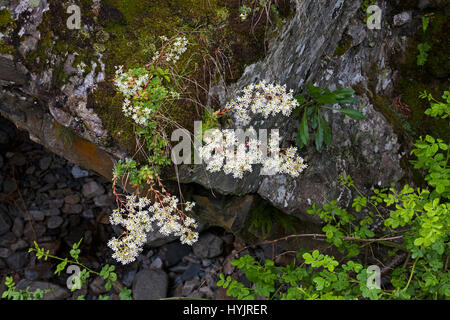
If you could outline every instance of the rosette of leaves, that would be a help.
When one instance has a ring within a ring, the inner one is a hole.
[[[298,95],[296,98],[300,105],[294,112],[294,116],[300,117],[300,128],[297,137],[297,144],[300,149],[309,145],[313,132],[316,149],[320,151],[324,143],[329,147],[332,142],[332,133],[331,129],[323,115],[323,108],[337,111],[353,119],[360,120],[365,120],[366,118],[362,113],[354,109],[348,108],[333,108],[328,105],[344,105],[356,103],[356,100],[353,96],[355,92],[352,88],[343,88],[332,91],[315,86],[311,82],[306,86],[307,93],[304,95]]]

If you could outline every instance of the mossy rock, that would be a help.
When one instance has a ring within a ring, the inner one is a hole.
[[[428,37],[431,41],[432,48],[430,52],[428,60],[425,66],[434,77],[445,80],[450,76],[450,38],[448,34],[450,27],[450,4],[445,10],[436,12],[433,16],[428,30],[425,34],[425,40],[426,42]]]
[[[445,8],[429,12],[432,17],[427,31],[424,34],[422,27],[410,41],[407,49],[404,63],[400,64],[401,76],[397,85],[395,94],[401,96],[403,103],[407,104],[412,111],[412,118],[408,122],[415,134],[415,139],[422,135],[430,134],[436,137],[446,138],[448,135],[448,122],[425,116],[424,111],[430,106],[427,101],[419,99],[419,94],[425,90],[432,94],[435,98],[440,99],[444,91],[449,89],[450,85],[449,79],[450,73],[450,40],[447,34],[450,27],[450,3]],[[433,47],[424,66],[417,66],[417,44],[427,42]]]
[[[419,98],[420,93],[426,90],[439,100],[444,92],[450,88],[449,75],[450,68],[448,64],[449,60],[449,41],[446,35],[448,28],[449,5],[442,7],[437,7],[430,10],[425,14],[432,14],[432,19],[425,34],[420,26],[415,35],[408,39],[408,45],[403,55],[393,54],[391,64],[397,68],[400,72],[398,79],[395,84],[391,98],[378,95],[375,90],[378,80],[382,75],[383,70],[379,70],[378,66],[374,65],[371,70],[371,79],[369,83],[369,89],[372,93],[371,102],[379,112],[383,114],[392,126],[406,155],[400,159],[400,163],[405,172],[410,172],[411,176],[405,176],[403,182],[408,183],[410,178],[418,185],[424,183],[423,175],[412,167],[410,162],[413,158],[409,155],[411,143],[421,136],[431,135],[437,138],[448,139],[448,121],[429,117],[423,113],[430,107],[429,102]],[[417,66],[418,43],[428,42],[434,48],[429,53],[429,58],[424,66]],[[407,118],[398,112],[393,104],[393,97],[400,97],[402,103],[410,109],[412,115]],[[364,89],[357,92],[364,93]]]
[[[345,54],[351,47],[353,40],[353,39],[350,35],[346,34],[345,33],[339,42],[338,45],[335,50],[334,55],[335,56],[341,56]]]
[[[48,70],[52,71],[52,86],[49,93],[60,94],[60,89],[72,79],[64,65],[69,57],[76,56],[71,68],[83,67],[84,76],[92,72],[93,63],[97,64],[95,73],[99,73],[104,62],[104,81],[97,84],[96,89],[88,94],[88,107],[101,118],[103,126],[112,137],[111,144],[121,147],[126,150],[133,150],[136,142],[134,123],[123,115],[122,108],[123,97],[115,89],[113,82],[117,66],[124,65],[125,69],[147,66],[162,43],[160,36],[174,37],[184,35],[189,41],[188,51],[182,55],[174,71],[184,78],[190,78],[189,82],[178,81],[177,87],[182,94],[182,98],[163,110],[163,116],[169,118],[169,122],[193,131],[194,120],[201,120],[208,97],[207,90],[212,83],[222,80],[229,84],[239,79],[246,66],[261,59],[267,50],[268,25],[276,26],[281,18],[292,13],[289,0],[280,0],[276,21],[264,21],[252,27],[249,21],[241,22],[239,9],[241,2],[237,0],[224,1],[214,0],[105,0],[101,2],[100,10],[94,9],[92,0],[82,0],[78,2],[82,13],[82,25],[90,28],[70,29],[66,26],[67,8],[70,3],[53,0],[47,0],[51,9],[43,13],[42,21],[38,28],[40,39],[35,50],[28,51],[22,62],[31,73],[40,74]],[[2,10],[0,14],[0,28],[9,27],[14,23],[8,11]],[[2,43],[0,52],[13,53],[14,47],[8,47],[9,43]],[[13,45],[17,48],[28,36],[24,35],[19,39],[18,35]],[[222,108],[216,101],[212,108]],[[166,128],[169,133],[171,129],[169,124]]]
[[[16,24],[12,18],[9,11],[5,9],[1,10],[0,11],[0,33],[4,33],[8,34],[9,33],[17,27]],[[7,38],[9,37],[5,36],[5,38],[1,40],[0,41],[0,54],[6,54],[15,55],[17,51],[12,44]]]
[[[6,9],[2,9],[4,10],[0,10],[0,31],[5,31],[10,24],[14,22],[14,21],[11,16],[9,11]]]
[[[239,17],[239,0],[223,2],[214,0],[191,0],[155,1],[131,0],[107,0],[102,2],[102,8],[98,17],[102,30],[97,33],[107,33],[110,38],[104,44],[104,58],[107,84],[102,84],[91,96],[89,101],[94,101],[94,110],[102,119],[105,127],[119,144],[126,149],[133,148],[135,144],[133,124],[124,120],[120,102],[123,98],[110,84],[115,75],[116,66],[124,65],[126,69],[140,67],[149,63],[156,52],[162,44],[160,36],[174,37],[181,34],[189,40],[188,50],[177,63],[177,72],[192,81],[182,84],[182,98],[164,111],[164,116],[192,132],[194,120],[201,120],[204,112],[202,105],[207,104],[207,94],[202,88],[208,88],[211,82],[217,81],[222,78],[227,83],[234,82],[240,77],[246,66],[262,58],[266,49],[265,38],[266,24],[259,24],[252,33],[248,22],[242,22]],[[285,1],[280,1],[282,14],[289,13]],[[222,66],[221,73],[217,73],[214,69],[218,65]],[[122,124],[119,131],[115,127],[118,123]]]

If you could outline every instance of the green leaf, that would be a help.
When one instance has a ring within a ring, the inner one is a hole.
[[[419,66],[424,66],[428,58],[428,52],[431,48],[431,46],[427,43],[420,43],[417,47],[419,51],[419,53],[417,56],[417,65]]]
[[[423,238],[417,238],[416,240],[415,238],[414,245],[417,246],[421,246],[423,244],[424,240]]]
[[[132,295],[131,297],[132,291],[126,287],[122,289],[119,295],[119,299],[122,300],[132,300]]]
[[[435,143],[435,139],[431,136],[430,135],[426,135],[426,136],[425,140],[430,143]]]
[[[270,266],[268,267],[273,266],[274,266],[274,261],[273,261],[269,259],[268,258],[265,262],[266,266]]]
[[[60,275],[60,272],[64,270],[68,262],[68,259],[67,258],[62,261],[62,262],[58,264],[56,269],[54,273],[55,274]]]
[[[327,92],[323,94],[315,99],[318,103],[325,105],[326,104],[335,104],[339,102],[339,101],[335,95],[333,94],[327,89]]]
[[[327,146],[330,146],[332,143],[332,137],[331,130],[327,122],[323,117],[321,114],[319,120],[320,118],[321,125],[323,129],[324,140]]]
[[[356,110],[348,108],[343,108],[341,109],[336,109],[336,110],[349,117],[353,119],[362,120],[366,120],[366,117],[360,112]]]
[[[111,273],[109,276],[109,280],[113,282],[117,280],[117,274],[115,273]]]
[[[295,98],[299,104],[299,107],[303,106],[308,101],[304,96],[300,94],[301,95],[297,95]]]
[[[300,149],[304,147],[305,146],[302,140],[301,135],[301,131],[299,130],[297,134],[296,143],[298,148]]]
[[[332,93],[339,98],[343,98],[352,97],[355,93],[355,91],[351,88],[341,88],[333,91]]]
[[[353,97],[349,97],[345,98],[339,99],[339,104],[351,104],[356,103],[357,100]]]
[[[324,90],[322,88],[314,86],[312,82],[309,82],[306,87],[309,94],[315,98],[317,98],[321,95]]]
[[[312,254],[312,257],[316,259],[320,256],[320,252],[318,250],[314,250]]]
[[[317,277],[313,279],[313,282],[316,283],[316,289],[320,291],[324,288],[325,284],[325,279],[324,279],[320,277]]]
[[[316,150],[319,151],[321,150],[323,144],[324,138],[324,134],[323,127],[321,122],[318,123],[318,128],[316,132],[315,139]]]
[[[422,19],[422,26],[423,32],[426,32],[428,28],[430,20],[430,18],[426,16],[423,16]]]

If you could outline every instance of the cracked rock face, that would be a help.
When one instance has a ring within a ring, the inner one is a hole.
[[[350,191],[338,184],[339,174],[350,174],[358,184],[369,187],[375,185],[397,184],[404,174],[400,164],[400,145],[397,137],[388,121],[374,106],[371,102],[374,95],[390,93],[395,75],[395,70],[388,64],[389,56],[393,50],[404,50],[401,39],[386,22],[380,31],[370,31],[361,20],[356,18],[359,7],[358,1],[301,1],[296,1],[297,7],[295,17],[286,24],[280,37],[271,44],[271,49],[264,60],[249,66],[239,81],[228,89],[233,93],[248,85],[263,80],[270,83],[285,84],[296,93],[301,93],[307,83],[311,81],[322,87],[327,87],[331,90],[344,87],[358,88],[358,102],[350,107],[360,110],[368,119],[364,121],[358,121],[346,118],[336,111],[325,112],[325,118],[329,122],[333,135],[333,145],[317,153],[314,146],[300,150],[300,155],[304,157],[309,166],[297,179],[282,175],[274,176],[260,176],[257,169],[239,181],[221,173],[216,174],[206,173],[204,167],[183,168],[181,177],[184,182],[194,182],[224,194],[239,194],[256,193],[286,213],[296,216],[304,220],[315,221],[305,211],[314,202],[320,205],[328,201],[351,197]],[[282,136],[282,146],[294,145],[299,123],[294,119],[277,116],[266,120],[252,118],[251,125],[257,130],[261,128],[279,128]],[[343,55],[333,55],[342,37],[351,37],[351,44]],[[389,7],[383,2],[383,10],[388,18]],[[379,74],[374,74],[373,69],[382,70]]]
[[[376,95],[389,94],[396,76],[395,66],[388,64],[391,52],[405,50],[405,42],[392,25],[393,18],[387,1],[379,1],[384,13],[382,30],[369,30],[358,16],[359,1],[330,0],[324,1],[295,0],[295,15],[285,22],[281,34],[271,42],[266,58],[247,67],[240,80],[227,88],[215,87],[216,94],[224,105],[233,95],[226,96],[225,92],[236,93],[245,86],[263,80],[273,83],[285,84],[296,93],[303,92],[306,84],[311,81],[318,85],[332,89],[352,86],[358,93],[358,102],[350,107],[361,110],[367,117],[367,121],[357,121],[344,117],[339,112],[327,111],[325,116],[333,132],[333,145],[317,153],[313,145],[299,151],[310,167],[297,178],[282,176],[261,176],[257,169],[240,180],[221,174],[209,174],[200,164],[194,167],[184,166],[180,167],[180,178],[182,183],[196,183],[221,194],[242,197],[256,193],[284,212],[306,220],[313,220],[305,211],[314,202],[320,205],[333,199],[350,199],[351,193],[337,182],[339,174],[350,174],[359,185],[365,186],[397,184],[404,174],[400,164],[400,142],[388,121],[372,104]],[[7,9],[15,23],[19,25],[17,55],[0,54],[0,113],[29,132],[33,140],[45,145],[48,149],[86,168],[92,169],[107,177],[111,176],[113,160],[127,156],[118,146],[107,143],[108,135],[100,119],[88,104],[87,94],[104,78],[104,63],[100,52],[90,56],[90,61],[82,61],[88,70],[75,64],[76,55],[68,52],[58,55],[48,52],[42,68],[25,67],[23,63],[47,35],[41,34],[39,27],[46,11],[53,9],[50,0],[33,1],[31,7],[28,0],[0,1],[0,10]],[[265,120],[254,118],[250,124],[255,128],[280,129],[283,147],[294,145],[299,124],[297,119],[278,116]],[[336,49],[341,46],[342,39],[349,39],[343,54],[335,55]],[[66,81],[56,86],[58,72],[62,72]],[[36,65],[43,65],[42,56],[33,60]],[[93,3],[92,12],[98,12],[97,3]]]
[[[88,104],[88,93],[95,88],[96,83],[104,80],[104,65],[100,54],[89,56],[92,61],[82,61],[85,66],[90,66],[90,72],[75,64],[76,57],[84,52],[67,53],[63,48],[71,45],[71,38],[61,40],[56,34],[56,29],[65,26],[53,25],[50,31],[42,28],[46,13],[59,14],[56,10],[61,9],[52,1],[43,0],[37,1],[22,0],[20,1],[0,1],[0,10],[7,10],[16,26],[17,34],[4,34],[3,38],[11,40],[14,45],[15,55],[0,53],[0,114],[11,120],[19,127],[28,131],[32,139],[73,162],[98,172],[107,177],[111,175],[113,159],[122,157],[126,154],[117,146],[107,145],[108,133],[103,127],[102,121]],[[37,45],[45,42],[52,44],[52,48]],[[58,53],[53,52],[57,47],[62,48]],[[87,21],[86,29],[92,28]],[[65,22],[63,15],[60,21]]]

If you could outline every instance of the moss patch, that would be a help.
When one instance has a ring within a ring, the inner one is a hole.
[[[0,31],[4,31],[7,29],[8,25],[14,21],[11,16],[8,10],[6,9],[2,9],[4,10],[0,10]]]
[[[254,195],[257,204],[249,213],[239,236],[247,239],[251,239],[254,241],[258,241],[262,239],[276,239],[287,235],[312,232],[320,233],[320,226],[311,225],[302,221],[293,215],[289,215],[272,206],[269,202],[261,198],[257,195]]]
[[[0,54],[6,54],[15,55],[16,51],[14,47],[9,39],[9,35],[17,26],[11,16],[8,10],[4,9],[0,11],[0,33],[2,33],[4,38],[0,40]]]
[[[240,0],[221,1],[217,0],[103,0],[98,10],[93,8],[93,0],[83,0],[78,3],[82,13],[82,28],[78,30],[68,29],[66,25],[67,7],[71,4],[57,0],[48,0],[51,9],[43,14],[43,21],[39,26],[40,40],[35,50],[27,52],[26,57],[22,62],[32,73],[41,73],[45,70],[52,70],[52,83],[54,92],[58,92],[63,85],[67,84],[70,78],[64,71],[64,65],[69,55],[76,55],[72,67],[84,65],[84,75],[92,71],[92,61],[97,63],[96,73],[100,71],[99,53],[103,54],[101,60],[105,65],[105,81],[99,84],[96,90],[88,95],[88,105],[102,120],[104,127],[121,147],[129,151],[135,148],[134,124],[122,114],[122,96],[116,92],[112,82],[116,66],[124,65],[126,69],[147,65],[162,44],[160,36],[174,37],[182,35],[189,39],[190,45],[177,64],[176,73],[192,81],[180,81],[173,84],[182,95],[180,100],[174,103],[164,111],[164,116],[170,119],[170,123],[174,123],[192,131],[194,120],[201,120],[208,100],[207,90],[212,83],[222,79],[227,83],[234,82],[240,77],[246,66],[262,58],[267,48],[266,43],[269,32],[268,25],[274,28],[280,24],[281,19],[292,14],[292,9],[289,5],[289,0],[278,0],[278,13],[273,15],[273,21],[264,21],[265,15],[259,23],[252,27],[251,21],[241,22],[239,10]],[[9,12],[2,10],[0,14],[0,28],[12,24]],[[19,38],[16,31],[13,45],[17,47],[26,39],[26,35]],[[2,44],[1,51],[12,53],[11,48]],[[217,103],[213,103],[213,108],[221,108]]]
[[[339,42],[338,45],[335,50],[334,55],[335,56],[341,56],[345,54],[350,48],[352,44],[353,40],[353,39],[350,35],[346,34],[344,34],[342,38]]]
[[[409,106],[412,111],[412,117],[407,121],[411,128],[414,138],[428,134],[442,138],[448,138],[448,123],[444,120],[439,120],[425,115],[424,112],[429,106],[428,101],[418,99],[419,94],[425,90],[433,94],[435,98],[440,99],[444,91],[449,89],[450,85],[449,77],[450,75],[450,38],[447,31],[450,30],[450,4],[443,9],[430,12],[432,16],[428,30],[424,33],[421,28],[414,38],[410,39],[408,48],[403,63],[400,64],[401,75],[400,80],[396,86],[395,95],[402,97],[402,101]],[[417,45],[424,42],[429,43],[432,47],[427,60],[424,66],[417,66],[417,56],[418,52]]]
[[[25,61],[27,68],[34,72],[38,73],[50,68],[54,68],[53,77],[53,85],[57,88],[68,82],[68,77],[63,71],[63,66],[68,54],[76,54],[77,56],[74,65],[82,61],[86,63],[87,67],[85,71],[85,75],[90,72],[91,61],[97,61],[97,65],[99,65],[97,54],[93,48],[91,37],[90,33],[83,29],[79,30],[72,30],[67,28],[66,24],[66,20],[61,18],[67,16],[66,9],[68,5],[56,0],[49,0],[50,7],[51,9],[43,14],[43,20],[38,29],[40,33],[41,40],[39,41],[37,49],[28,53]],[[90,12],[92,1],[85,0],[80,3],[81,12],[86,13]],[[83,24],[93,24],[93,14],[83,14]],[[53,62],[54,58],[61,60],[55,65]]]

